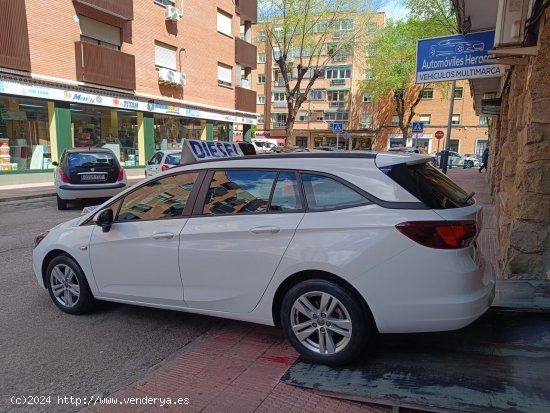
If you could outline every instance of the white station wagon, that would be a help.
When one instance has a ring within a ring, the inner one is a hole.
[[[460,329],[480,317],[492,303],[495,287],[494,273],[484,263],[476,243],[482,220],[481,205],[430,164],[432,157],[414,154],[326,152],[286,154],[203,161],[176,167],[139,183],[104,203],[96,211],[62,224],[37,237],[32,262],[39,284],[48,290],[54,303],[66,313],[77,314],[89,311],[96,299],[191,312],[270,325],[281,325],[290,342],[307,360],[332,365],[347,363],[361,355],[373,333],[427,332]]]

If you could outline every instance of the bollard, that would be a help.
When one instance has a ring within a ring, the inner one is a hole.
[[[448,164],[448,169],[452,169],[452,165],[453,167],[452,162],[452,161],[453,160],[449,159]]]
[[[467,167],[467,163],[465,160],[463,163],[463,169],[467,169],[468,165]]]

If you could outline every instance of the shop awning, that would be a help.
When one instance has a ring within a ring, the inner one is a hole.
[[[348,113],[349,111],[350,110],[342,109],[326,109],[322,111],[326,113]]]

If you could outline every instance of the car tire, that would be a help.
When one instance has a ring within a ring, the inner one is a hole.
[[[374,330],[374,323],[370,313],[349,290],[331,281],[320,279],[312,279],[301,282],[290,289],[283,298],[280,313],[280,318],[282,326],[287,338],[295,348],[306,360],[316,363],[336,366],[346,364],[359,357],[371,338]]]
[[[469,160],[465,162],[467,163],[466,164],[467,168],[472,168],[474,165],[473,161]]]
[[[58,194],[57,196],[57,206],[58,210],[66,210],[67,208],[67,201],[60,198]]]
[[[70,314],[82,314],[87,312],[95,305],[95,300],[92,294],[85,276],[82,270],[75,260],[65,255],[61,255],[53,259],[49,264],[46,271],[46,285],[52,300],[59,309]]]

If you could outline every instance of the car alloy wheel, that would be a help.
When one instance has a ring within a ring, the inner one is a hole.
[[[339,284],[325,279],[309,279],[301,282],[292,287],[284,296],[280,310],[281,324],[288,339],[291,343],[305,359],[312,362],[330,365],[341,365],[351,362],[363,352],[375,329],[373,319],[369,309],[351,291]]]
[[[70,267],[64,264],[59,264],[54,266],[50,274],[50,283],[53,294],[58,303],[65,307],[69,308],[73,307],[77,304],[80,297],[80,286],[75,273]]]
[[[338,299],[328,293],[318,291],[314,291],[301,295],[294,303],[291,310],[291,324],[293,332],[305,347],[314,352],[324,355],[331,355],[344,349],[349,343],[352,333],[352,322],[347,309]]]

